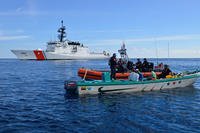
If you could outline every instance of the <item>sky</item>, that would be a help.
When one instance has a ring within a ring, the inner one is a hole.
[[[14,54],[11,53],[10,49],[35,49],[39,48],[46,49],[46,42],[57,39],[57,30],[59,27],[62,19],[67,29],[67,37],[69,40],[78,41],[89,47],[91,51],[100,52],[104,50],[113,53],[117,53],[123,42],[125,43],[129,57],[134,58],[200,58],[200,0],[7,0],[5,1],[1,0],[0,9],[0,58],[16,58]]]

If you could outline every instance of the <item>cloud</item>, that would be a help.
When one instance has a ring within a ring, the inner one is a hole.
[[[148,42],[165,41],[176,41],[193,40],[200,40],[200,34],[190,34],[186,35],[180,35],[164,36],[151,37],[141,38],[135,38],[119,39],[110,39],[94,40],[84,40],[88,43],[94,44],[97,45],[102,45],[100,46],[107,45],[117,45],[122,43],[122,41],[125,41],[126,44],[137,42]]]
[[[23,29],[15,29],[13,30],[0,30],[0,41],[7,40],[7,41],[12,40],[20,40],[29,38],[31,37],[27,35],[23,35],[24,31]]]
[[[21,29],[18,29],[14,32],[19,33],[24,33],[25,31]]]
[[[133,42],[147,42],[162,41],[173,41],[180,40],[178,41],[189,40],[195,40],[200,39],[200,34],[191,34],[187,35],[181,35],[167,36],[154,37],[144,38],[130,39],[126,40],[128,41]]]
[[[19,6],[16,10],[16,12],[21,12],[22,10],[21,6],[20,8]]]
[[[110,51],[115,52],[119,49],[123,41],[125,42],[127,49],[127,50],[129,57],[140,58],[146,57],[147,58],[156,58],[158,55],[158,58],[167,58],[168,56],[168,49],[166,41],[183,41],[190,40],[188,41],[200,40],[200,34],[188,34],[186,35],[178,35],[164,36],[150,37],[138,38],[118,39],[114,39],[94,40],[86,40],[83,43],[88,45],[89,43],[89,46],[94,46],[97,48],[101,48],[103,47],[110,50]],[[193,47],[187,45],[187,47],[180,47],[181,42],[173,42],[173,48],[170,48],[169,53],[169,57],[173,58],[175,57],[180,58],[187,57],[185,58],[190,58],[195,57],[195,58],[200,56],[200,51],[198,47],[199,46]],[[157,41],[161,41],[158,44],[163,43],[161,42],[164,41],[165,41],[164,45],[161,47],[157,47],[156,44],[158,43],[154,43]],[[133,44],[140,44],[138,45],[131,45]],[[178,44],[177,46],[176,48],[176,44]],[[156,50],[157,48],[157,52],[156,54]]]
[[[98,30],[84,31],[72,31],[69,33],[118,33],[131,32],[139,32],[144,30],[138,29],[129,29],[127,30]]]
[[[196,48],[190,47],[192,48],[184,48],[170,49],[168,52],[168,50],[162,47],[163,48],[158,48],[157,54],[156,52],[156,48],[154,47],[147,48],[145,47],[129,47],[127,50],[129,57],[134,58],[169,58],[167,57],[174,58],[199,58],[200,54],[200,50]],[[168,53],[169,51],[169,56],[168,57]]]
[[[20,10],[22,11],[12,11],[4,12],[0,12],[0,16],[33,16],[44,15],[48,15],[51,13],[47,12],[39,11],[41,12],[37,11],[24,11]]]
[[[18,35],[14,36],[0,36],[0,41],[9,40],[20,40],[30,38],[30,36],[24,35]]]
[[[37,10],[37,8],[36,1],[34,0],[26,0],[26,5],[21,7],[17,7],[16,9],[8,10],[9,11],[4,11],[0,12],[0,16],[32,16],[45,15],[49,14],[47,11],[45,12]]]
[[[1,29],[0,31],[0,36],[4,35],[3,34],[3,31]]]
[[[4,30],[0,30],[0,36],[6,35],[9,34],[22,34],[26,32],[22,29],[11,29],[13,30],[7,29],[2,29]]]

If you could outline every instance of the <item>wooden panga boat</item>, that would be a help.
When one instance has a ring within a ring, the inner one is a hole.
[[[139,81],[119,80],[110,80],[106,79],[102,80],[86,81],[65,81],[65,88],[67,93],[74,94],[97,94],[102,93],[121,92],[130,92],[149,91],[160,90],[171,89],[189,86],[193,84],[196,80],[196,79],[200,77],[200,72],[198,71],[194,72],[193,72],[183,75],[185,76],[179,76],[174,78],[162,79],[155,80]]]
[[[80,68],[78,71],[78,76],[87,80],[102,80],[102,73],[103,73],[102,71],[94,70],[87,69],[83,68]],[[131,73],[116,73],[116,79],[120,80],[121,79],[128,79],[128,78],[130,74]],[[146,77],[147,77],[151,76],[151,72],[142,72],[143,76]],[[156,72],[157,76],[162,73],[160,72]]]

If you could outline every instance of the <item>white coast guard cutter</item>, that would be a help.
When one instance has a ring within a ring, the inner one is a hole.
[[[72,60],[91,59],[105,59],[110,57],[109,53],[108,53],[104,51],[101,53],[90,52],[89,48],[78,42],[71,41],[67,40],[65,40],[66,34],[65,30],[66,30],[65,26],[63,26],[63,21],[61,21],[62,24],[60,28],[58,29],[59,35],[58,34],[59,41],[53,41],[47,42],[47,47],[46,51],[40,50],[42,49],[32,50],[10,50],[18,57],[16,58],[22,59],[41,60]]]

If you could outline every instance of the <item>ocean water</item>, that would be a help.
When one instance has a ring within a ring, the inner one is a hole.
[[[67,61],[38,61],[7,59],[0,59],[0,132],[11,133],[25,133],[50,132],[57,133],[68,132],[73,133],[80,132],[95,133],[130,132],[130,133],[137,132],[167,132],[171,133],[183,132],[187,133],[192,132],[200,132],[200,80],[197,80],[195,84],[189,87],[171,90],[149,92],[127,93],[123,93],[88,96],[76,97],[68,97],[65,95],[64,84],[64,80],[81,80],[77,75],[78,68],[83,67],[97,69],[109,69],[107,60],[91,61],[75,61],[71,60]],[[176,72],[199,69],[200,63],[200,59],[148,59],[153,62],[163,62],[169,64],[171,69]]]

